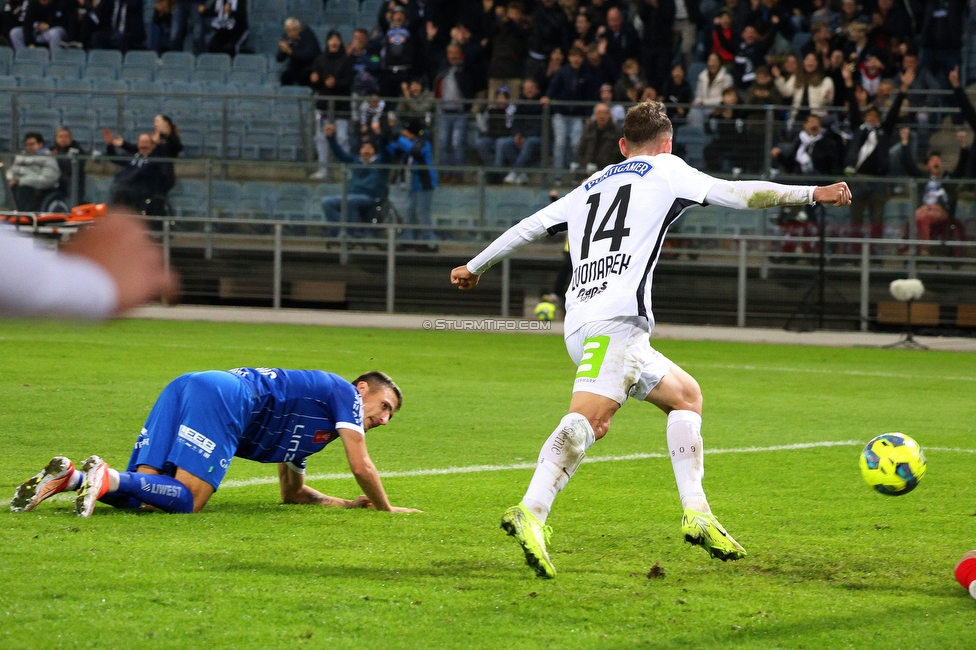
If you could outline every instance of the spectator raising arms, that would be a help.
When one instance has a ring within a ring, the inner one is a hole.
[[[370,139],[363,141],[359,148],[358,157],[354,157],[350,152],[341,147],[336,138],[336,128],[332,125],[325,125],[324,134],[333,155],[339,162],[361,165],[352,169],[346,197],[349,217],[356,221],[363,222],[370,221],[371,213],[378,203],[386,199],[389,175],[389,169],[380,166],[388,162],[387,152],[383,149],[378,151],[375,142]],[[328,196],[323,199],[322,204],[326,221],[337,223],[341,221],[342,196]],[[377,231],[364,233],[368,236],[379,236]],[[353,231],[353,237],[362,234]]]
[[[143,213],[151,213],[159,211],[153,209],[171,188],[174,181],[171,171],[164,162],[157,160],[161,156],[155,152],[154,134],[145,133],[140,134],[135,145],[125,141],[121,136],[113,134],[109,129],[104,129],[103,136],[106,146],[106,153],[110,156],[120,156],[130,152],[134,156],[128,163],[114,161],[122,168],[115,177],[110,188],[110,199],[112,203],[124,205]]]

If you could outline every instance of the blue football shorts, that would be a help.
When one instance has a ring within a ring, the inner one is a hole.
[[[158,397],[136,442],[127,469],[134,472],[139,465],[146,465],[171,476],[180,468],[208,483],[216,490],[226,474],[252,412],[253,396],[246,384],[233,374],[221,371],[207,371],[182,375],[171,382]]]

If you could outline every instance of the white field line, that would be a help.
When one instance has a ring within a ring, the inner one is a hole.
[[[483,465],[384,472],[379,472],[382,478],[429,476],[534,469],[537,463],[518,463],[506,465]],[[723,454],[758,453],[844,446],[861,446],[865,442],[854,440],[826,441],[773,446],[718,449],[705,450],[706,455]],[[601,456],[584,458],[583,463],[596,463],[638,460],[667,457],[666,453],[640,453],[618,456]],[[225,480],[220,487],[225,489],[278,483],[278,479],[274,477],[255,477],[247,479]],[[307,475],[306,481],[340,480],[351,478],[351,473],[342,473]],[[925,446],[924,451],[933,451],[976,454],[976,449],[933,447]],[[65,501],[76,498],[72,495],[61,494],[52,498],[58,501]],[[9,506],[9,500],[0,501],[0,506]]]
[[[875,371],[843,370],[820,369],[816,368],[782,367],[756,366],[752,365],[687,363],[682,365],[690,367],[769,372],[799,373],[814,374],[890,378],[916,380],[963,381],[976,382],[976,377],[970,376],[938,376],[920,375],[905,373],[895,373]]]
[[[535,469],[536,462],[505,465],[482,465],[414,470],[383,472],[379,472],[382,478],[408,477],[442,475]],[[754,453],[840,446],[859,446],[865,443],[854,440],[828,441],[764,447],[754,447],[704,450],[706,454]],[[666,453],[639,453],[630,455],[585,457],[582,463],[594,463],[628,461],[667,457]],[[277,477],[254,477],[247,479],[228,480],[222,483],[220,488],[232,488],[256,485],[273,484],[278,482]],[[346,473],[307,475],[306,481],[350,479],[352,474]]]

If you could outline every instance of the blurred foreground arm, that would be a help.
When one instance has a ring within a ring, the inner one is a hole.
[[[38,248],[33,240],[6,229],[0,229],[0,317],[56,317],[90,319],[103,319],[118,314],[152,299],[175,291],[177,283],[174,275],[164,272],[162,252],[150,239],[144,225],[137,220],[115,212],[106,217],[101,223],[85,228],[60,252]]]

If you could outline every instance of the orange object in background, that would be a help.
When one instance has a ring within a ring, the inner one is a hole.
[[[15,214],[0,218],[13,225],[23,226],[69,224],[79,225],[100,220],[106,216],[108,211],[107,204],[100,203],[98,204],[84,204],[71,209],[70,214],[58,213],[37,213],[33,216]]]
[[[66,221],[72,222],[79,221],[95,221],[105,217],[108,211],[106,203],[99,203],[97,204],[86,204],[77,206],[71,209],[70,213]]]

